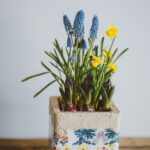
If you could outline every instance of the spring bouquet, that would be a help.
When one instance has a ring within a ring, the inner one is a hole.
[[[116,63],[119,58],[129,49],[127,48],[121,51],[113,47],[113,45],[118,34],[118,29],[112,24],[106,31],[104,36],[100,40],[99,44],[95,44],[97,37],[99,25],[99,20],[97,16],[93,16],[92,23],[89,32],[89,37],[85,39],[84,30],[84,20],[85,18],[83,10],[79,10],[76,15],[73,24],[70,21],[66,14],[63,17],[63,21],[64,25],[67,35],[66,46],[62,47],[56,39],[53,44],[54,48],[53,52],[51,51],[45,51],[45,53],[50,59],[49,63],[48,65],[43,62],[40,63],[46,71],[41,73],[30,76],[21,81],[26,81],[33,78],[45,75],[51,75],[55,80],[51,81],[46,85],[38,92],[33,96],[35,97],[37,96],[53,83],[57,82],[59,85],[60,96],[58,97],[60,109],[63,111],[111,111],[111,101],[115,90],[115,86],[112,83],[111,79],[117,71],[118,67]],[[110,38],[110,46],[106,48],[105,45],[105,38]],[[53,71],[52,67],[56,68],[58,72]]]

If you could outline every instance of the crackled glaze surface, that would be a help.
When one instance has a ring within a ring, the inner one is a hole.
[[[67,131],[67,135],[59,135],[58,133],[54,132],[52,144],[53,150],[118,150],[119,144],[118,145],[119,139],[119,134],[109,128],[105,129],[87,129],[69,130]]]

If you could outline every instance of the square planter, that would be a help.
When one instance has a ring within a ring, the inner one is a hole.
[[[58,101],[58,97],[54,96],[50,98],[50,111],[52,126],[53,135],[51,145],[51,149],[54,150],[118,150],[119,148],[119,120],[120,112],[118,108],[112,102],[112,111],[108,112],[79,112],[81,111],[73,112],[62,112],[59,107]]]

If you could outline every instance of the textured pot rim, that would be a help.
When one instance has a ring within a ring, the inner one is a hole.
[[[91,112],[87,111],[73,111],[75,112],[67,111],[61,111],[58,103],[58,97],[60,96],[52,96],[49,98],[50,104],[51,105],[52,105],[53,110],[58,113],[67,114],[69,113],[74,114],[82,114],[80,113],[85,114],[90,114],[88,113],[93,114],[101,114],[99,113],[104,114],[111,114],[118,113],[116,114],[120,113],[120,110],[119,109],[113,101],[112,100],[111,106],[112,104],[112,110],[110,111],[95,111]]]
[[[73,112],[67,111],[61,111],[59,107],[58,100],[58,96],[51,96],[50,99],[49,111],[52,121],[53,126],[56,132],[60,133],[61,135],[65,135],[67,134],[67,130],[76,130],[82,128],[110,128],[117,132],[119,131],[120,119],[120,112],[116,105],[112,102],[113,111],[106,112],[102,112],[94,111],[96,112],[80,111]]]

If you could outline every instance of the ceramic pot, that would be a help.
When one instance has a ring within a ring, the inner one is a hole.
[[[51,141],[51,149],[54,150],[119,150],[119,120],[120,112],[118,108],[116,107],[114,103],[112,103],[112,111],[108,112],[82,112],[84,111],[71,112],[67,111],[63,112],[60,110],[58,102],[58,96],[54,96],[50,98],[50,108],[49,106],[50,111],[52,132],[53,134]]]

